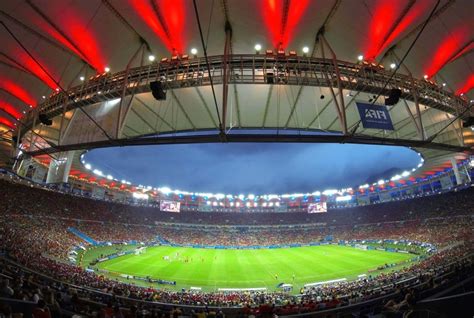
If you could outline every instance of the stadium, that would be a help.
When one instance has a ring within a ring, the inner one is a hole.
[[[473,2],[468,0],[91,0],[3,1],[0,5],[2,47],[0,57],[0,317],[473,317],[474,292],[474,143]]]

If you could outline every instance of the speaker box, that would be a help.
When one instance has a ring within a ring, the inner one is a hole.
[[[401,94],[401,90],[399,89],[391,89],[388,98],[385,99],[385,105],[387,106],[391,106],[397,104],[400,98]]]
[[[153,97],[157,100],[166,100],[166,93],[163,89],[162,84],[160,81],[156,81],[154,82],[150,82],[150,88],[152,92]]]
[[[38,119],[39,117],[39,121],[43,124],[48,126],[52,125],[52,120],[48,118],[45,114],[39,114]]]
[[[474,117],[470,116],[472,117],[468,117],[467,119],[463,120],[463,127],[466,128],[473,126],[474,126]]]
[[[266,76],[266,83],[269,84],[273,84],[274,82],[274,74],[272,73],[267,73]]]

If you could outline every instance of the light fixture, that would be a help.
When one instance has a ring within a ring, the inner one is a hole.
[[[428,79],[428,75],[425,74],[423,77],[425,80]]]
[[[192,55],[196,56],[198,52],[199,51],[195,48],[192,48],[190,51]]]
[[[306,46],[302,48],[303,53],[306,54],[309,52],[309,48]]]
[[[359,55],[358,58],[359,61],[363,61],[364,57],[363,55]]]
[[[109,67],[105,67],[104,70],[106,73],[110,72],[110,68]]]
[[[45,99],[46,99],[46,96],[43,95],[42,98]]]
[[[80,76],[80,81],[84,81],[85,79],[85,77],[84,76]]]
[[[391,69],[395,69],[396,68],[396,64],[395,63],[391,63],[390,66]]]
[[[446,85],[446,83],[443,83],[442,86],[445,87]]]
[[[155,56],[153,55],[149,55],[148,58],[150,62],[156,61],[155,60]]]
[[[255,48],[256,52],[260,52],[262,48],[263,47],[259,44],[256,44],[254,48]]]

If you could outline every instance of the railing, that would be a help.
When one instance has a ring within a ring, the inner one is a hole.
[[[109,300],[115,299],[121,301],[122,305],[142,304],[145,305],[160,306],[164,308],[171,308],[177,305],[177,304],[154,302],[130,298],[122,296],[118,296],[88,287],[80,286],[68,283],[28,268],[6,257],[0,255],[0,259],[8,263],[18,267],[27,272],[35,274],[47,280],[61,284],[67,285],[78,291],[81,291],[89,295],[96,295]],[[333,308],[309,313],[296,314],[290,316],[309,317],[325,317],[329,314],[342,315],[363,308],[372,308],[375,306],[379,306],[382,301],[393,297],[398,293],[394,292],[365,301],[340,307]],[[188,311],[195,309],[202,309],[206,308],[221,309],[225,311],[227,317],[235,317],[240,316],[242,306],[228,307],[219,307],[200,305],[186,305],[178,304],[180,307]],[[413,277],[393,283],[399,287],[409,287],[418,290],[422,290],[429,283],[428,281],[420,283]],[[440,281],[446,278],[458,275],[457,271],[447,271],[435,277],[435,279]],[[104,302],[98,302],[88,299],[82,298],[81,301],[95,307],[105,307]],[[438,269],[449,269],[455,262],[438,266]],[[473,258],[473,253],[469,253],[458,260],[469,259]],[[445,289],[447,286],[443,286]]]
[[[258,55],[230,55],[225,60],[223,56],[212,56],[208,58],[211,71],[211,76],[214,84],[222,84],[224,80],[224,69],[230,70],[227,82],[233,84],[270,84],[333,87],[337,87],[338,82],[336,69],[341,74],[339,79],[342,89],[378,94],[387,95],[390,89],[397,88],[402,91],[402,98],[413,101],[417,100],[421,104],[454,114],[458,113],[467,106],[467,102],[461,98],[428,81],[415,79],[408,75],[396,74],[390,79],[392,72],[376,65],[350,62],[301,56],[295,57],[285,57]],[[150,92],[149,83],[155,81],[161,81],[165,89],[176,89],[192,86],[203,86],[210,85],[210,79],[205,58],[195,58],[193,59],[162,63],[155,63],[145,66],[138,67],[112,74],[104,73],[96,76],[80,85],[76,86],[65,92],[56,93],[38,106],[37,111],[51,118],[75,108],[129,95],[133,93]],[[23,121],[24,127],[31,128],[37,112],[29,112]],[[390,80],[390,84],[382,90],[383,86]]]

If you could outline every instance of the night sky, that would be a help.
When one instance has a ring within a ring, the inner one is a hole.
[[[120,180],[125,179],[135,184],[157,187],[167,187],[192,192],[206,192],[230,194],[267,194],[304,193],[333,188],[342,188],[360,185],[366,182],[368,177],[382,174],[388,170],[410,170],[419,164],[420,157],[410,149],[398,147],[339,144],[322,144],[238,143],[214,143],[212,144],[168,145],[96,149],[87,153],[84,159],[94,167]],[[393,174],[384,176],[390,178]]]

